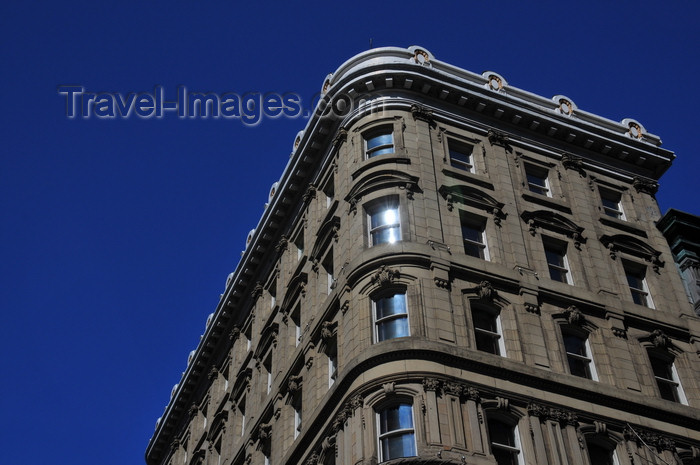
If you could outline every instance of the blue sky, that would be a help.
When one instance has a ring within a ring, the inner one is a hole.
[[[296,133],[306,125],[304,117],[268,119],[251,128],[234,119],[180,119],[173,113],[162,118],[68,119],[58,85],[79,85],[92,92],[148,92],[161,84],[167,97],[174,97],[180,84],[192,91],[297,93],[307,106],[327,75],[350,57],[373,46],[424,46],[439,59],[478,73],[492,69],[505,77],[509,84],[548,97],[560,94],[570,97],[579,108],[618,121],[634,117],[679,157],[662,180],[658,198],[662,211],[672,207],[698,214],[696,182],[700,166],[697,153],[700,55],[700,7],[697,2],[607,1],[569,2],[497,2],[422,2],[330,3],[182,1],[156,2],[4,2],[0,8],[0,135],[0,307],[4,320],[1,325],[0,442],[3,464],[127,465],[144,463],[144,450],[167,400],[222,293],[227,274],[235,269],[248,231],[257,225],[271,184],[278,179],[288,159]]]

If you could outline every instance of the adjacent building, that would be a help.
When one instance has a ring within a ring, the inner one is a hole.
[[[513,87],[497,72],[475,74],[440,61],[422,47],[372,49],[350,59],[324,80],[320,108],[294,140],[292,157],[271,192],[263,217],[246,240],[246,249],[181,378],[146,450],[147,465],[417,464],[622,465],[700,463],[700,321],[693,310],[666,239],[655,223],[661,216],[654,197],[658,180],[675,158],[640,122],[628,118],[619,123],[583,111],[567,96],[544,98]]]

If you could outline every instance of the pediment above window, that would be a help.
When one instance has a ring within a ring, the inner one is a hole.
[[[493,214],[495,223],[500,225],[500,221],[507,215],[503,212],[504,203],[498,201],[488,194],[476,188],[469,186],[459,185],[447,186],[443,185],[439,187],[439,192],[446,201],[448,210],[452,211],[455,202],[476,207],[486,211],[487,212]]]
[[[660,258],[661,252],[656,250],[648,244],[634,237],[621,234],[616,235],[605,235],[600,238],[601,243],[610,251],[611,258],[616,259],[618,251],[641,258],[651,263],[655,271],[658,272],[659,268],[664,266],[664,262]]]
[[[304,296],[306,293],[306,286],[308,282],[308,274],[305,272],[299,272],[293,276],[288,285],[286,294],[281,307],[283,313],[288,314],[291,309],[292,304],[296,301],[299,296]]]
[[[256,360],[260,360],[267,351],[271,346],[276,346],[277,342],[278,328],[278,323],[272,323],[264,328],[261,333],[260,342],[257,347],[254,355]]]
[[[250,384],[252,377],[252,368],[246,368],[241,370],[236,377],[234,384],[233,382],[232,397],[233,399],[240,400],[244,390],[247,391],[250,389]]]
[[[408,198],[412,198],[414,192],[421,192],[418,183],[419,178],[398,170],[370,170],[364,173],[353,186],[348,194],[344,199],[352,205],[357,203],[361,197],[373,191],[395,187],[406,189]]]
[[[317,233],[317,238],[311,253],[310,258],[317,266],[318,261],[322,259],[322,256],[328,248],[331,242],[338,240],[338,233],[340,226],[340,217],[334,215],[329,217],[328,217],[320,227]]]
[[[539,210],[535,211],[526,211],[521,214],[521,218],[528,224],[530,234],[535,236],[537,228],[541,228],[562,234],[573,239],[577,249],[581,243],[586,243],[586,239],[582,234],[585,229],[577,225],[572,221],[565,217],[555,212],[544,210]]]

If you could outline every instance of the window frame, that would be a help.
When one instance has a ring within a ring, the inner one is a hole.
[[[589,340],[591,335],[586,331],[568,326],[561,326],[561,334],[565,357],[567,370],[570,375],[595,381],[599,381],[598,375],[593,356]],[[567,337],[573,337],[579,339],[582,347],[586,354],[584,355],[568,351],[566,341]],[[576,361],[585,362],[585,376],[577,375],[572,368],[572,358]]]
[[[411,336],[409,311],[406,293],[404,289],[397,289],[382,293],[371,298],[372,304],[372,315],[374,342],[378,343],[394,339]],[[377,306],[378,302],[383,300],[392,299],[399,295],[403,297],[403,309],[406,310],[402,313],[396,313],[380,318],[377,317]],[[388,337],[380,338],[380,328],[384,323],[396,321],[400,319],[405,319],[405,324],[406,334],[402,336]]]
[[[688,405],[687,398],[685,395],[675,364],[675,360],[673,356],[652,350],[647,350],[647,353],[652,376],[654,377],[656,390],[660,398],[666,400],[684,405]],[[657,361],[664,364],[667,372],[670,374],[670,378],[663,377],[658,374],[653,360]],[[665,385],[668,388],[672,388],[673,399],[670,399],[665,396],[661,384]]]
[[[622,193],[618,191],[612,190],[601,186],[598,190],[601,202],[601,206],[603,214],[608,217],[617,219],[622,221],[626,221],[625,212],[622,203]]]
[[[398,401],[381,405],[381,407],[375,410],[375,418],[377,445],[377,458],[379,463],[398,458],[409,457],[413,457],[417,456],[417,451],[415,413],[413,407],[413,402],[406,400],[400,400]],[[410,408],[410,419],[411,423],[409,427],[401,425],[396,429],[386,431],[382,431],[383,427],[382,414],[395,407],[401,408],[402,406]],[[412,442],[412,451],[413,455],[402,455],[385,457],[385,455],[382,441],[393,437],[404,437],[410,435]]]
[[[655,308],[646,277],[646,266],[638,263],[624,260],[622,262],[627,287],[631,295],[633,304],[640,305],[653,309]],[[630,278],[634,278],[641,282],[642,288],[634,287],[630,282]],[[639,303],[637,300],[639,297]]]
[[[384,244],[393,244],[402,240],[401,215],[400,203],[397,197],[392,196],[390,197],[384,197],[372,202],[365,207],[365,211],[367,218],[367,230],[368,246],[372,247]],[[396,220],[392,223],[390,219],[385,218],[385,222],[373,226],[372,218],[374,215],[387,214],[387,211],[395,211]],[[376,241],[375,234],[382,232],[386,230],[395,230],[396,237],[392,242],[391,238],[388,240]]]
[[[474,344],[476,349],[483,352],[489,353],[503,357],[506,357],[507,355],[503,333],[500,311],[484,306],[470,303],[471,311],[472,324],[474,332]],[[475,315],[477,313],[486,314],[492,318],[496,331],[496,333],[488,329],[477,327]],[[479,334],[489,338],[492,340],[492,345],[498,350],[496,351],[486,350],[479,347]]]
[[[447,156],[450,166],[456,169],[474,174],[476,174],[476,169],[474,159],[474,151],[475,145],[451,137],[447,137]],[[468,161],[459,160],[458,157],[453,156],[454,153],[461,155],[465,157]],[[466,150],[460,150],[462,149],[468,149]]]
[[[561,282],[566,284],[573,285],[574,283],[570,265],[567,254],[568,248],[568,244],[567,242],[543,236],[543,246],[545,254],[545,259],[548,269],[549,278],[554,281]],[[550,262],[550,258],[549,253],[556,254],[561,257],[561,264]],[[565,279],[556,279],[552,274],[552,267]]]
[[[396,152],[396,143],[394,135],[393,126],[389,125],[383,125],[366,130],[362,134],[364,159],[368,160],[375,157],[383,155],[392,154]],[[391,137],[390,143],[381,143],[370,148],[370,142],[387,136]]]
[[[503,418],[499,415],[487,415],[486,428],[488,436],[489,449],[490,453],[496,460],[498,465],[498,460],[494,451],[494,445],[497,450],[505,451],[510,454],[516,453],[516,461],[518,465],[525,465],[525,461],[522,442],[517,421],[513,421],[509,419]],[[509,428],[510,432],[509,435],[512,436],[513,445],[498,443],[492,439],[493,433],[491,426],[492,422],[501,424]]]
[[[549,169],[546,167],[529,163],[524,163],[525,181],[529,192],[552,198],[551,184],[549,180]],[[542,184],[534,183],[533,180],[542,180]]]
[[[479,258],[483,260],[490,261],[490,255],[486,235],[486,219],[462,210],[460,212],[460,226],[465,254],[475,258]],[[465,228],[477,233],[480,236],[481,242],[466,238],[465,235]],[[477,248],[480,253],[476,255],[467,251],[467,246],[469,245]]]

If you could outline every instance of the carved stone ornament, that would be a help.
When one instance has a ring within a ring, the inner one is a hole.
[[[179,438],[174,438],[170,445],[171,450],[174,451],[178,449],[179,448],[181,443]]]
[[[362,407],[363,403],[363,399],[361,395],[357,394],[350,398],[349,403],[350,407],[353,411],[358,409]]]
[[[381,265],[377,272],[373,275],[371,279],[372,283],[377,283],[381,286],[387,285],[392,283],[392,282],[400,277],[400,271],[396,270],[390,268],[385,265]]]
[[[583,162],[582,158],[565,152],[562,156],[562,164],[566,170],[570,169],[578,172],[582,177],[586,177],[586,173],[583,168]]]
[[[507,135],[496,131],[492,129],[490,129],[487,134],[487,139],[488,137],[489,142],[492,146],[495,145],[502,147],[509,153],[513,151],[512,147],[509,143],[509,139]]]
[[[195,417],[198,414],[199,410],[198,406],[195,404],[193,404],[189,407],[188,412],[188,416],[191,418]]]
[[[613,327],[612,326],[612,331],[615,336],[620,338],[623,339],[627,339],[627,332],[625,328]]]
[[[480,394],[478,390],[476,388],[472,387],[465,387],[463,390],[463,396],[470,400],[477,402],[479,402],[480,398]]]
[[[234,326],[231,331],[229,335],[229,337],[230,341],[234,342],[240,337],[241,331],[240,327],[236,326]]]
[[[454,207],[454,202],[452,194],[447,194],[445,198],[447,203],[447,207],[448,211],[452,211]]]
[[[253,300],[254,300],[261,296],[263,291],[263,287],[261,283],[257,282],[255,286],[251,292],[251,296]]]
[[[297,375],[299,376],[290,376],[288,383],[288,389],[290,393],[290,394],[294,395],[295,393],[301,389],[303,379],[301,375]]]
[[[385,394],[389,395],[395,393],[395,382],[391,382],[389,383],[382,384],[382,388]]]
[[[607,434],[607,426],[605,422],[598,421],[594,421],[595,430],[596,434]]]
[[[349,308],[350,304],[349,305],[349,300],[346,299],[342,304],[340,308],[342,313],[345,314]]]
[[[651,334],[651,341],[654,346],[659,349],[667,349],[671,344],[670,338],[661,330],[656,329]]]
[[[585,315],[574,305],[570,305],[564,313],[569,324],[579,326],[583,325],[585,321]]]
[[[434,275],[434,279],[435,285],[439,288],[445,289],[449,290],[450,286],[450,280],[443,277],[435,276]]]
[[[287,237],[283,235],[282,235],[279,241],[275,246],[275,248],[276,252],[280,253],[284,252],[287,248],[289,241]]]
[[[418,105],[413,104],[410,109],[414,120],[419,120],[427,122],[431,127],[435,127],[436,125],[432,112],[432,111]]]
[[[341,128],[337,133],[332,142],[333,146],[338,146],[347,140],[347,136],[348,134],[347,130]]]
[[[321,338],[325,341],[329,340],[335,335],[338,322],[334,322],[326,321],[322,323],[321,330]]]
[[[480,283],[477,287],[477,290],[479,298],[484,301],[491,302],[496,298],[497,292],[490,282],[485,280]]]
[[[307,459],[304,463],[306,464],[304,465],[316,465],[318,464],[320,459],[319,455],[315,452],[313,452]]]
[[[463,385],[457,383],[447,382],[448,383],[444,383],[444,385],[443,389],[445,393],[451,395],[459,397],[462,395],[463,389]]]
[[[357,197],[353,197],[348,200],[349,207],[348,208],[348,214],[352,213],[353,215],[357,213],[357,206],[361,198]]]
[[[633,187],[639,192],[648,194],[653,196],[657,192],[659,187],[657,182],[652,180],[639,177],[635,177],[633,180]]]
[[[507,398],[500,397],[496,397],[497,404],[497,408],[503,410],[508,411],[510,407],[509,404],[509,399]]]
[[[220,373],[217,367],[213,366],[208,374],[208,377],[209,381],[212,381],[216,379]]]
[[[524,305],[527,312],[535,314],[540,314],[540,307],[538,304],[534,303],[525,303]]]
[[[272,425],[269,423],[261,423],[258,429],[258,436],[260,440],[265,440],[271,437],[271,433]]]
[[[439,391],[440,387],[440,383],[441,384],[439,380],[435,378],[424,378],[422,381],[423,388],[425,392],[431,391],[435,392]]]
[[[506,216],[502,209],[498,207],[494,207],[492,211],[493,221],[496,226],[501,227],[502,219]]]
[[[529,416],[537,417],[541,419],[545,419],[548,414],[548,408],[540,404],[532,402],[527,405],[527,411]]]
[[[317,188],[312,184],[309,184],[305,192],[302,197],[302,199],[305,204],[310,202],[310,201],[316,197]]]

